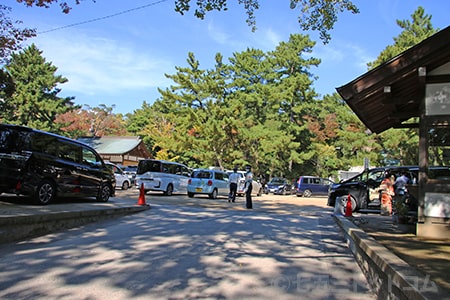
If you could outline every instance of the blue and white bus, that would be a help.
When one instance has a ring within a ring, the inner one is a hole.
[[[187,186],[191,171],[186,165],[180,163],[161,160],[147,159],[139,161],[136,174],[136,187],[139,188],[143,185],[145,192],[152,191],[162,191],[166,195],[170,196],[173,193],[187,193]]]

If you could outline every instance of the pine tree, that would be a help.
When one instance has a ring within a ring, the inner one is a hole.
[[[58,127],[54,122],[56,115],[64,113],[72,109],[73,105],[72,98],[61,98],[56,95],[62,90],[56,86],[66,82],[68,80],[60,75],[55,75],[57,68],[45,60],[40,50],[33,44],[20,52],[12,55],[11,62],[6,65],[5,69],[11,77],[14,84],[14,91],[10,97],[6,97],[3,109],[0,113],[0,117],[3,122],[27,126],[47,131],[58,132]]]

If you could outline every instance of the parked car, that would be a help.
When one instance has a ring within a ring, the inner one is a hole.
[[[117,188],[121,188],[122,190],[126,190],[132,186],[131,181],[127,175],[125,173],[121,167],[110,162],[105,162],[106,166],[109,167],[114,174],[115,175],[116,185]]]
[[[329,189],[333,183],[330,179],[322,178],[315,176],[300,176],[295,185],[296,187],[296,195],[299,197],[303,196],[305,198],[313,196],[324,196],[328,195]]]
[[[236,194],[239,196],[243,196],[245,194],[244,190],[245,186],[245,171],[237,171],[238,175],[239,173],[240,178],[238,183],[237,192]],[[259,181],[254,179],[253,181],[252,179],[252,195],[261,196],[263,192],[263,188],[260,182]],[[234,171],[227,171],[228,175]]]
[[[287,194],[291,194],[292,188],[292,184],[285,179],[284,178],[274,177],[266,184],[265,189],[265,194],[269,194],[270,193],[283,195]]]
[[[228,173],[222,171],[211,169],[196,169],[192,171],[191,177],[188,181],[187,191],[188,197],[194,197],[195,194],[199,194],[208,195],[212,199],[216,199],[219,195],[228,197],[229,193],[229,179]]]
[[[330,206],[335,206],[336,201],[347,202],[349,194],[352,204],[352,209],[355,211],[362,209],[373,208],[379,208],[380,204],[379,199],[379,193],[378,189],[382,181],[388,173],[396,178],[404,172],[412,184],[417,183],[419,167],[417,166],[387,166],[368,169],[353,177],[344,181],[332,185],[329,191],[327,205]],[[441,167],[433,166],[429,168],[429,179],[450,178],[450,167]]]
[[[81,142],[58,135],[22,126],[4,124],[0,124],[0,193],[11,193],[19,195],[27,195],[32,197],[36,203],[43,205],[50,203],[57,197],[96,197],[97,201],[105,202],[115,194],[115,179],[113,174],[96,151],[91,147]]]
[[[137,172],[137,165],[130,165],[123,168],[124,173],[127,175],[132,185],[135,185],[136,176]]]
[[[136,175],[135,186],[140,189],[143,184],[145,193],[148,191],[161,191],[164,195],[169,196],[173,195],[173,193],[181,193],[186,194],[187,184],[192,170],[182,163],[153,159],[145,159],[139,161]]]

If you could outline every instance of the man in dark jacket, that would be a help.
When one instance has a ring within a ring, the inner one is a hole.
[[[244,189],[246,196],[246,208],[248,209],[252,209],[252,197],[251,199],[252,188],[253,174],[251,171],[251,166],[249,165],[247,165],[245,169],[246,170],[245,179],[245,189]]]
[[[230,186],[229,184],[230,191],[229,195],[228,202],[235,202],[238,184],[239,183],[240,175],[241,174],[237,173],[237,168],[236,166],[233,170],[233,174],[232,172],[229,176],[229,180]]]

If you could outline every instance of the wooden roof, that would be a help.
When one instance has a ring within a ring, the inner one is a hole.
[[[145,146],[140,138],[135,136],[104,136],[102,137],[86,137],[78,138],[78,140],[87,144],[93,147],[97,152],[101,154],[122,155],[129,153],[138,148],[141,153],[143,157],[149,157],[151,156],[149,152]]]
[[[374,133],[380,133],[390,128],[407,127],[403,122],[413,117],[419,117],[421,104],[424,98],[424,83],[443,82],[450,82],[450,25],[442,30],[425,40],[388,61],[364,74],[343,86],[336,89],[340,95],[366,126]],[[426,71],[427,77],[419,76],[419,68]],[[440,70],[439,75],[431,75],[433,70]]]

